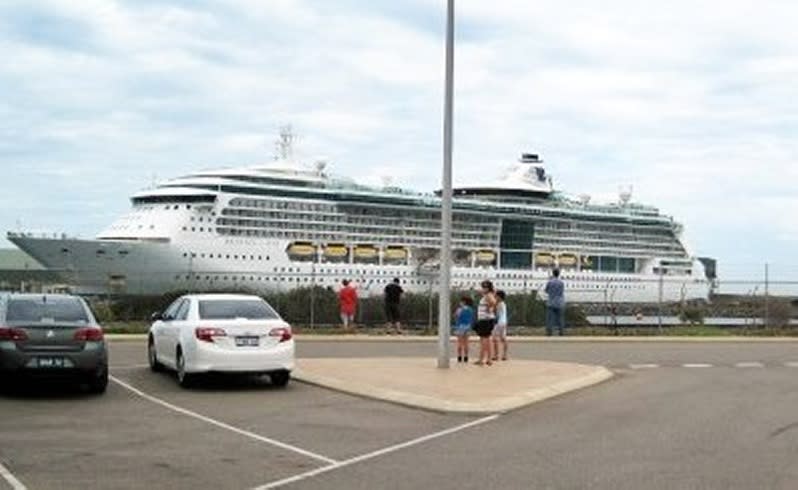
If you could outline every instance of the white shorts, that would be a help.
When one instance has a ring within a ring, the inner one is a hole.
[[[499,324],[497,323],[493,328],[492,332],[492,336],[497,338],[506,339],[507,335],[507,325],[505,324]]]

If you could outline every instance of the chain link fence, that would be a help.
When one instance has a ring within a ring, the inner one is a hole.
[[[340,279],[306,274],[256,273],[248,271],[165,273],[150,273],[122,278],[99,271],[66,270],[32,274],[16,271],[11,275],[0,273],[0,291],[74,292],[91,296],[96,307],[107,320],[123,322],[146,322],[153,311],[161,311],[180,294],[191,292],[247,292],[261,295],[275,307],[285,319],[295,325],[307,328],[335,327],[340,324],[337,292]],[[581,297],[582,301],[569,303],[565,319],[570,327],[621,328],[664,328],[687,325],[709,325],[723,327],[784,327],[796,324],[795,318],[798,294],[798,281],[781,278],[771,280],[765,273],[764,277],[741,277],[715,281],[708,301],[689,299],[685,292],[690,283],[664,278],[632,282],[627,279],[608,279],[597,286],[595,281],[589,285],[565,277],[568,295]],[[403,295],[401,306],[402,323],[405,328],[421,330],[436,330],[438,302],[434,275],[403,278],[406,289],[414,291]],[[545,305],[539,281],[525,282],[522,288],[515,287],[507,298],[510,328],[541,328],[545,318]],[[386,275],[353,278],[360,295],[355,321],[357,325],[367,328],[385,327],[386,317],[382,289],[393,278]],[[660,289],[649,301],[627,301],[641,284]],[[470,288],[451,291],[451,307],[455,308],[461,296],[478,297],[476,289],[479,279],[475,279]],[[153,288],[171,293],[151,294]],[[497,279],[497,287],[503,287],[503,280]],[[671,293],[663,296],[663,288]]]

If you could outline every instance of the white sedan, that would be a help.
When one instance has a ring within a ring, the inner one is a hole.
[[[291,327],[259,296],[232,294],[199,294],[182,296],[175,301],[162,313],[155,313],[148,337],[148,360],[152,371],[160,371],[167,367],[176,371],[179,384],[185,387],[190,386],[199,374],[213,372],[267,374],[274,385],[284,386],[288,383],[295,364],[295,348]]]

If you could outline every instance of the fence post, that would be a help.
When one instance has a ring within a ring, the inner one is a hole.
[[[310,329],[313,329],[315,325],[315,298],[316,288],[315,265],[315,261],[311,265],[311,280],[310,303]]]
[[[663,272],[662,267],[660,267],[658,281],[658,334],[661,335],[663,326],[662,325],[662,309],[664,280],[664,276]]]
[[[765,305],[764,326],[765,328],[769,327],[769,264],[765,263],[764,275],[765,283]]]
[[[428,291],[428,330],[431,332],[433,328],[434,315],[433,314],[433,299],[432,284],[430,280],[430,287]]]

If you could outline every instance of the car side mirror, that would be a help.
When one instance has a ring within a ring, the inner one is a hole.
[[[155,311],[157,312],[152,313],[151,318],[152,321],[156,321],[163,320],[163,315],[161,312]]]

